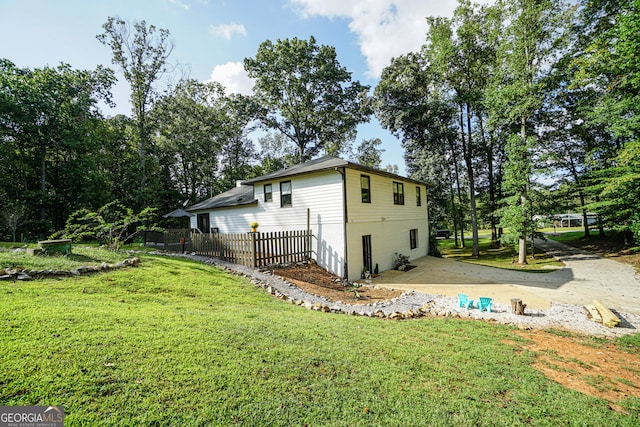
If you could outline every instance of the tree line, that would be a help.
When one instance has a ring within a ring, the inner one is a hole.
[[[380,139],[356,142],[356,127],[375,115],[385,128],[401,139],[410,176],[430,184],[430,216],[433,226],[453,227],[457,243],[465,245],[464,233],[470,233],[473,253],[478,256],[478,227],[489,225],[495,245],[504,240],[503,227],[519,246],[519,262],[526,262],[526,244],[535,234],[534,216],[571,209],[584,213],[597,212],[600,228],[620,228],[629,244],[640,237],[639,199],[638,86],[639,0],[583,0],[576,5],[557,0],[500,0],[488,7],[461,0],[452,18],[429,17],[423,48],[392,60],[374,89],[353,80],[350,72],[338,62],[334,47],[317,44],[315,37],[262,42],[254,58],[245,58],[245,70],[256,82],[251,96],[227,94],[221,84],[184,78],[176,84],[163,86],[162,76],[173,71],[169,58],[174,48],[168,30],[109,17],[97,39],[111,50],[114,70],[100,65],[94,70],[75,70],[67,65],[31,69],[18,67],[7,59],[0,60],[0,188],[3,238],[42,237],[63,228],[68,217],[79,209],[97,210],[115,200],[137,211],[152,207],[162,214],[233,188],[236,182],[325,154],[344,157],[374,167],[381,168]],[[99,104],[113,105],[110,91],[119,72],[130,86],[131,115],[103,116]],[[249,135],[259,128],[263,132],[255,143]]]
[[[597,213],[600,233],[607,227],[620,230],[629,245],[640,238],[638,146],[638,63],[635,59],[640,45],[639,1],[584,0],[576,4],[555,0],[501,0],[490,6],[481,6],[460,0],[452,18],[428,18],[429,28],[422,49],[394,59],[385,70],[375,92],[377,114],[384,126],[403,140],[408,168],[414,176],[431,183],[432,219],[436,224],[453,225],[457,242],[466,230],[470,230],[474,257],[479,255],[477,231],[480,223],[490,227],[494,245],[509,239],[518,243],[518,263],[526,263],[526,243],[536,236],[536,217],[569,211],[582,212],[585,236],[590,234],[587,212]],[[502,228],[508,228],[510,234],[502,236]]]

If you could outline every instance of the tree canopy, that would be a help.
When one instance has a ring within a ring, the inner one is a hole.
[[[258,117],[266,128],[276,130],[290,139],[297,147],[300,162],[310,159],[329,146],[334,154],[340,153],[356,137],[356,125],[369,121],[370,111],[366,98],[367,86],[351,80],[351,73],[338,62],[335,47],[317,44],[313,35],[308,41],[296,38],[273,41],[266,40],[259,47],[255,58],[246,58],[244,62],[248,75],[256,80],[254,94],[260,107]]]
[[[169,85],[161,77],[171,70],[168,60],[173,48],[168,31],[146,23],[109,17],[97,39],[112,50],[114,64],[131,87],[131,114],[104,118],[97,106],[112,103],[110,92],[117,73],[100,65],[93,70],[77,70],[63,63],[56,67],[20,68],[7,59],[0,59],[0,233],[3,238],[37,238],[62,228],[73,211],[76,219],[118,199],[125,212],[148,212],[150,217],[220,193],[234,186],[236,180],[251,178],[328,152],[378,169],[382,164],[381,137],[356,142],[356,128],[374,113],[384,128],[401,140],[408,173],[429,184],[429,217],[436,227],[453,227],[457,244],[465,245],[465,234],[470,233],[476,256],[478,227],[490,227],[494,245],[504,243],[502,227],[507,226],[520,242],[519,262],[526,262],[524,241],[535,235],[535,216],[557,208],[580,210],[588,233],[587,215],[596,212],[601,233],[606,228],[620,230],[629,246],[640,241],[640,145],[640,60],[640,0],[585,0],[567,3],[561,0],[500,0],[487,7],[460,0],[452,18],[428,17],[423,48],[392,59],[372,95],[339,61],[334,47],[318,44],[314,37],[263,41],[254,57],[244,59],[245,70],[256,81],[252,96],[227,94],[218,83],[181,79]],[[250,133],[260,125],[266,131],[256,136]],[[398,167],[388,166],[384,170],[396,173]],[[550,187],[541,186],[542,177]]]

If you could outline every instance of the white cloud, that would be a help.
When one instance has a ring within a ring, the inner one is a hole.
[[[391,58],[400,56],[409,52],[418,51],[424,42],[427,29],[426,16],[452,16],[457,4],[457,0],[290,0],[299,14],[304,17],[319,16],[330,18],[345,18],[349,20],[349,29],[357,35],[361,53],[365,56],[368,66],[368,76],[372,78],[379,78],[384,67],[390,64]]]
[[[222,37],[228,40],[232,38],[233,34],[236,33],[246,37],[247,32],[243,24],[231,23],[233,24],[223,24],[215,26],[211,25],[209,28],[209,33],[215,36]]]
[[[169,3],[173,4],[182,8],[186,10],[188,10],[190,9],[190,5],[188,3],[182,2],[179,0],[169,0]]]
[[[243,63],[239,62],[227,62],[226,64],[220,65],[216,65],[211,72],[210,81],[214,81],[223,85],[226,89],[226,94],[237,93],[247,95],[251,95],[254,84],[254,80],[249,77],[244,69]]]

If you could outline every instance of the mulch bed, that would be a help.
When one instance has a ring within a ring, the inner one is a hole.
[[[274,269],[273,273],[283,278],[309,293],[324,297],[331,301],[340,301],[351,304],[368,304],[392,299],[400,296],[404,291],[364,285],[356,288],[356,293],[353,287],[347,284],[340,278],[330,273],[321,267],[312,263],[301,265],[296,265],[288,267]]]

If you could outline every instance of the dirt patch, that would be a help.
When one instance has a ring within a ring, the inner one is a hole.
[[[622,411],[617,403],[626,398],[631,397],[640,398],[640,355],[621,351],[614,343],[588,343],[587,338],[565,337],[542,331],[536,331],[528,332],[522,331],[516,333],[530,342],[524,344],[518,343],[521,348],[536,352],[536,360],[532,366],[539,370],[550,379],[568,388],[609,401],[612,409]]]
[[[281,277],[294,284],[306,292],[316,295],[324,297],[331,301],[340,301],[351,304],[368,304],[392,299],[398,297],[402,294],[403,290],[395,290],[387,288],[363,285],[358,287],[349,286],[345,286],[345,282],[340,278],[332,274],[315,264],[309,264],[299,265],[283,268],[274,269],[273,273]]]

